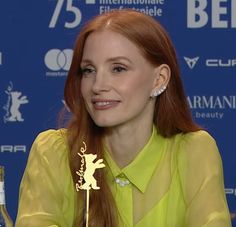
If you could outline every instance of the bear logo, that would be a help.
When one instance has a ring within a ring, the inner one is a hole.
[[[101,188],[97,186],[97,182],[93,175],[94,175],[96,169],[100,168],[104,168],[105,166],[104,162],[103,164],[103,159],[98,159],[95,163],[94,161],[97,157],[97,155],[93,154],[84,154],[85,162],[86,164],[86,168],[84,172],[83,178],[85,182],[81,187],[81,189],[87,190],[92,189],[90,188],[97,190]]]
[[[22,115],[19,109],[22,104],[25,104],[29,102],[27,98],[27,96],[22,96],[22,93],[18,91],[13,91],[13,85],[11,84],[6,91],[5,91],[8,96],[8,100],[6,105],[3,107],[6,111],[6,115],[4,117],[4,122],[14,122],[18,121],[19,122],[23,122],[24,120],[22,117]]]

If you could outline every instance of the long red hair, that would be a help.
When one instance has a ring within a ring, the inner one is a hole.
[[[103,158],[103,148],[102,139],[105,132],[103,128],[96,126],[90,117],[85,107],[84,101],[81,94],[81,72],[80,65],[83,53],[83,50],[87,37],[93,32],[107,29],[120,34],[127,38],[138,47],[145,58],[154,65],[167,64],[171,70],[171,77],[168,84],[168,88],[161,95],[157,97],[153,122],[162,136],[166,137],[170,137],[178,133],[185,133],[199,130],[199,128],[192,119],[191,114],[186,98],[180,76],[180,70],[177,61],[175,50],[171,41],[165,29],[153,18],[142,13],[132,10],[118,10],[97,16],[87,23],[82,29],[76,42],[72,62],[65,85],[65,90],[64,94],[66,103],[72,114],[72,118],[69,123],[68,128],[68,138],[70,150],[69,156],[71,172],[74,182],[78,180],[75,172],[79,168],[80,164],[79,156],[77,154],[82,140],[85,140],[89,151],[97,154],[98,158]],[[106,181],[104,169],[96,170],[96,178],[101,189],[93,192],[90,205],[90,226],[103,227],[113,227],[117,226],[117,213],[114,201]]]

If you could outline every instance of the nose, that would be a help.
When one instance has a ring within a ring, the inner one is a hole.
[[[105,72],[100,72],[98,71],[95,78],[92,88],[92,90],[95,94],[108,91],[110,90],[109,80]]]

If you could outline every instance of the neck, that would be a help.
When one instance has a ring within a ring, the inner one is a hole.
[[[146,144],[151,136],[152,132],[153,123],[151,122],[149,123],[141,124],[133,126],[132,125],[110,129],[108,134],[106,136],[106,142],[109,149],[110,153],[114,160],[120,168],[122,168],[129,164],[136,156]]]

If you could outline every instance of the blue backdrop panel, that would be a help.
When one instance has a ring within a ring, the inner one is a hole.
[[[19,184],[24,170],[31,145],[36,135],[45,129],[57,127],[57,114],[64,107],[63,98],[63,92],[64,84],[71,61],[73,50],[74,42],[83,24],[91,17],[114,9],[131,8],[144,12],[158,19],[166,28],[175,44],[188,99],[193,115],[197,122],[207,129],[216,139],[223,160],[225,179],[225,190],[231,213],[236,213],[236,171],[235,167],[236,155],[234,146],[235,138],[236,85],[236,0],[189,0],[181,1],[155,0],[54,0],[34,1],[26,0],[24,1],[0,1],[0,8],[0,158],[0,165],[4,165],[6,169],[6,194],[7,206],[11,217],[15,220],[17,209]],[[236,227],[236,223],[234,219],[232,224]]]

